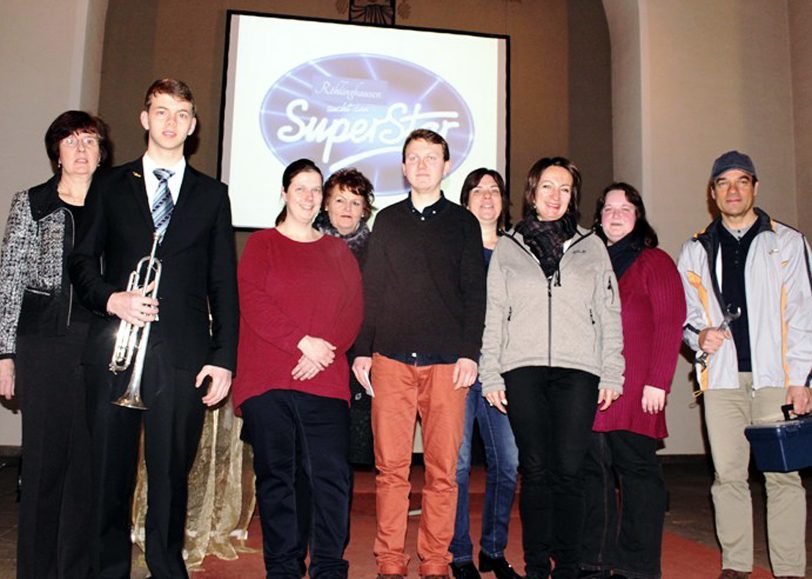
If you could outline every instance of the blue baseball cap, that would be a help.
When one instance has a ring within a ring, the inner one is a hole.
[[[714,161],[711,173],[711,182],[715,181],[718,177],[727,171],[737,169],[745,172],[749,174],[755,179],[757,179],[756,171],[753,162],[749,156],[734,149],[723,154]]]

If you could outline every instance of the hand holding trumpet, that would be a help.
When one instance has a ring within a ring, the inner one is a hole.
[[[147,286],[146,291],[138,290],[114,292],[107,301],[107,311],[128,323],[132,324],[140,328],[144,327],[145,323],[155,321],[158,315],[159,304],[158,300],[149,296],[154,288],[155,282],[152,282]]]

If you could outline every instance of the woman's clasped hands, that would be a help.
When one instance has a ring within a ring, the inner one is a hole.
[[[328,341],[318,337],[308,336],[304,336],[297,345],[302,354],[296,365],[291,372],[292,377],[296,380],[307,380],[311,379],[331,364],[335,358],[335,351],[336,347]]]

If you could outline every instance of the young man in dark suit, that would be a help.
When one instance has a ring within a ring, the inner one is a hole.
[[[130,577],[130,507],[135,481],[140,428],[144,426],[144,450],[148,473],[148,508],[146,520],[146,561],[154,578],[188,577],[182,557],[187,496],[187,477],[198,447],[205,406],[214,406],[228,394],[235,365],[239,321],[235,249],[227,187],[187,165],[183,154],[185,141],[196,127],[195,103],[190,88],[180,80],[162,79],[149,86],[140,120],[147,134],[147,149],[143,157],[114,169],[95,181],[86,199],[85,214],[70,265],[71,278],[80,300],[98,315],[91,327],[83,360],[88,388],[88,408],[93,447],[95,505],[94,532],[90,538],[95,577]],[[139,410],[111,404],[126,390],[130,372],[115,374],[108,370],[117,329],[122,320],[140,327],[151,324],[140,391],[147,410]],[[156,254],[162,267],[157,299],[127,289],[128,277],[141,257],[149,255],[156,232],[161,237]]]

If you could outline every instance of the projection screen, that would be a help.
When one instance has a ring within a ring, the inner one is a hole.
[[[241,228],[271,228],[281,208],[281,176],[286,164],[303,157],[312,159],[327,176],[344,166],[360,169],[374,184],[378,210],[404,198],[409,189],[401,170],[401,149],[406,136],[415,128],[429,128],[443,135],[450,145],[451,169],[443,183],[444,194],[456,202],[465,175],[481,166],[498,169],[507,180],[509,82],[508,37],[443,31],[380,27],[228,11],[221,119],[220,178],[229,185],[234,225]]]

